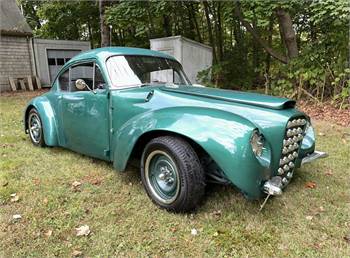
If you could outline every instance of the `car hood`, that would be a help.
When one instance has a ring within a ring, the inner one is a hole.
[[[160,88],[162,91],[173,92],[182,94],[186,95],[190,95],[199,97],[212,99],[242,104],[257,106],[270,109],[279,110],[291,108],[295,108],[296,101],[285,98],[276,97],[260,94],[235,91],[204,87],[180,86],[164,86]]]

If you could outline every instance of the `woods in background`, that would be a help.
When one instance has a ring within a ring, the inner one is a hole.
[[[112,45],[149,48],[149,38],[154,38],[180,35],[213,46],[213,65],[210,69],[199,74],[200,79],[207,85],[224,88],[246,90],[256,89],[267,93],[298,98],[304,95],[318,103],[329,97],[341,108],[349,107],[350,76],[349,59],[349,21],[350,7],[347,0],[299,1],[276,1],[272,0],[260,1],[210,1],[206,0],[196,1],[121,1],[28,1],[20,0],[26,18],[36,35],[43,38],[89,40],[93,47]]]

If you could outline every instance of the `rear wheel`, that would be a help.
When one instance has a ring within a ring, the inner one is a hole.
[[[204,194],[205,186],[205,179],[204,172],[197,155],[191,146],[187,142],[180,138],[171,136],[166,136],[153,139],[147,144],[144,150],[141,161],[141,175],[143,184],[148,195],[157,205],[168,210],[178,212],[184,212],[192,210],[198,205]]]
[[[42,124],[40,116],[35,108],[34,108],[29,111],[29,113],[27,122],[28,128],[29,136],[33,144],[37,146],[44,147],[45,145],[44,139],[43,130]]]

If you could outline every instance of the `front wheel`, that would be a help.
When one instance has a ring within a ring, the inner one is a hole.
[[[42,124],[40,116],[37,111],[37,110],[33,108],[29,112],[27,123],[28,126],[29,136],[31,140],[34,145],[44,147],[45,145],[44,139],[43,130]]]
[[[205,185],[205,177],[204,172],[197,155],[189,143],[178,137],[166,136],[153,139],[147,144],[144,150],[141,161],[141,175],[143,184],[148,195],[157,205],[170,211],[179,212],[184,212],[192,210],[198,205],[204,195]]]

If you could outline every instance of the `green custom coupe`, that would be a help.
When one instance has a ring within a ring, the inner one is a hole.
[[[295,101],[288,99],[257,94],[195,86],[191,84],[178,61],[173,57],[163,53],[144,49],[133,48],[111,47],[97,49],[82,53],[68,61],[62,68],[55,79],[49,92],[30,101],[24,112],[25,130],[35,146],[60,146],[90,156],[111,162],[116,170],[123,171],[132,159],[139,159],[142,182],[147,193],[157,205],[170,211],[183,212],[194,209],[202,199],[207,182],[235,185],[248,199],[256,199],[272,195],[280,195],[282,191],[291,181],[296,168],[319,157],[325,157],[325,153],[315,151],[315,136],[309,117],[295,108]]]

